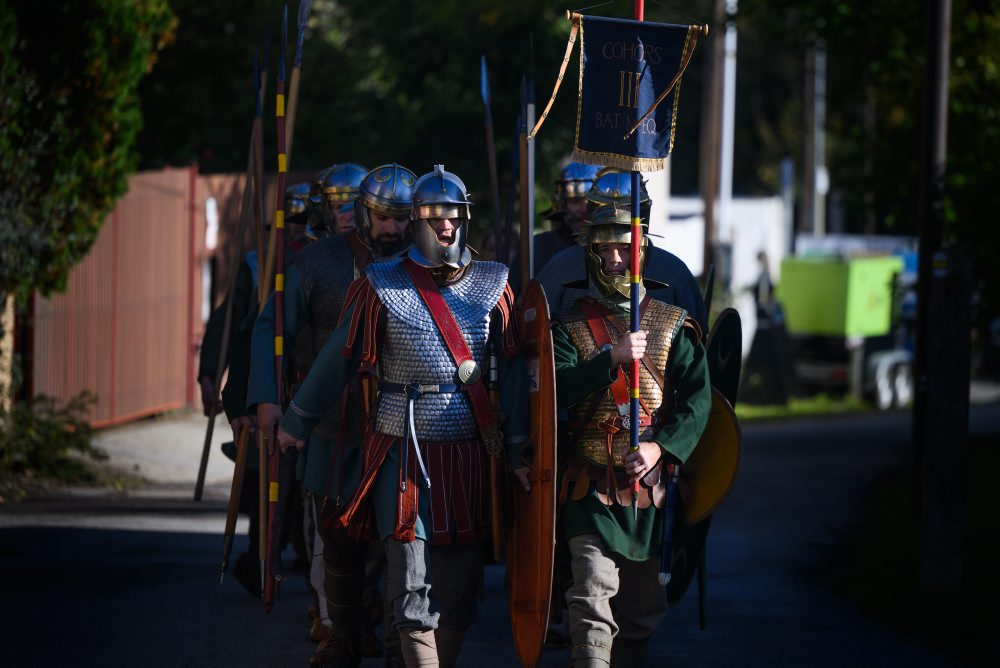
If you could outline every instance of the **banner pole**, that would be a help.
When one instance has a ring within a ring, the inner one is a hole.
[[[631,215],[630,272],[631,276],[630,299],[631,332],[638,332],[640,323],[639,313],[640,301],[640,251],[642,240],[640,201],[641,173],[634,170],[631,175]],[[639,384],[640,360],[632,360],[632,381],[630,391],[630,452],[637,452],[639,448]],[[644,21],[644,0],[635,0],[635,20]],[[639,478],[632,484],[635,501],[633,507],[636,518],[638,509],[638,494],[640,490]]]

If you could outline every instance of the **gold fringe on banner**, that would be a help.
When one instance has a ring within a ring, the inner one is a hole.
[[[625,155],[614,153],[601,153],[582,150],[577,147],[573,152],[571,160],[588,164],[619,168],[626,171],[660,171],[666,168],[666,158],[633,158]]]
[[[564,78],[565,73],[569,62],[580,26],[582,15],[578,14],[570,14],[567,10],[567,19],[571,21],[571,29],[565,53],[553,91],[547,104],[544,110],[533,129],[527,134],[527,141],[532,141],[546,119],[549,112],[555,100]]]

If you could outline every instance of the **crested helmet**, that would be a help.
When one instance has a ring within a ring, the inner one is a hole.
[[[394,217],[411,215],[413,188],[418,178],[412,171],[396,163],[391,163],[376,167],[365,175],[359,184],[354,211],[355,222],[362,239],[372,248],[370,211],[375,211],[381,214]],[[410,232],[408,227],[403,246],[408,245]]]
[[[446,266],[457,270],[466,266],[471,262],[471,252],[467,245],[471,214],[470,209],[472,204],[465,185],[458,176],[445,170],[443,165],[437,163],[433,170],[417,179],[412,191],[412,225],[413,242],[408,252],[410,258],[418,264],[427,267],[437,267]],[[444,245],[438,241],[437,234],[430,224],[430,219],[455,219],[457,228],[454,241],[449,245]]]
[[[593,184],[587,194],[588,210],[592,215],[599,207],[610,204],[616,204],[618,208],[631,209],[632,181],[631,173],[614,167],[604,167],[597,174]],[[640,191],[639,195],[640,209],[640,217],[644,224],[648,225],[651,206],[651,200],[645,185],[645,181],[640,178]]]
[[[598,245],[604,243],[631,244],[631,212],[629,207],[612,202],[598,207],[589,214],[582,235],[585,239],[585,261],[589,282],[602,296],[616,299],[629,298],[631,288],[631,273],[629,269],[622,275],[609,274],[606,270],[603,259],[596,249]],[[640,277],[643,271],[648,243],[646,232],[648,226],[644,221],[642,240],[639,252]]]

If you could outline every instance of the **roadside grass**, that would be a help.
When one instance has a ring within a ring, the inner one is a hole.
[[[834,590],[845,596],[860,608],[886,625],[939,647],[976,665],[995,665],[1000,655],[1000,610],[996,602],[1000,595],[1000,499],[996,492],[996,476],[1000,468],[1000,447],[994,435],[969,440],[964,555],[964,583],[960,590],[952,593],[936,593],[922,587],[919,582],[920,563],[918,522],[913,503],[914,477],[911,469],[898,471],[877,486],[864,505],[856,531],[836,552],[820,576]]]
[[[788,406],[776,405],[761,405],[738,402],[735,408],[735,412],[741,421],[773,420],[866,412],[874,410],[873,406],[869,403],[858,399],[851,394],[841,395],[819,394],[814,396],[790,399]]]

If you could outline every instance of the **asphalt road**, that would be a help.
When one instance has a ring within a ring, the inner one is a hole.
[[[163,494],[157,498],[115,500],[102,497],[74,497],[0,508],[0,643],[4,666],[305,666],[313,650],[306,615],[309,597],[304,576],[292,575],[270,615],[229,576],[220,586],[217,575],[225,506],[215,498],[197,504]],[[747,426],[740,476],[726,504],[715,515],[708,544],[707,630],[699,630],[695,587],[665,620],[653,643],[649,666],[947,666],[962,665],[913,638],[901,635],[866,617],[818,583],[815,574],[851,528],[864,495],[885,475],[902,466],[909,454],[909,415],[904,412]],[[479,618],[468,636],[459,664],[483,668],[517,666],[507,618],[502,566],[489,566]],[[995,433],[1000,448],[1000,404],[973,405],[971,427],[975,434]],[[568,650],[555,647],[543,651],[541,666],[568,666]],[[364,666],[380,666],[382,661],[370,660]]]

